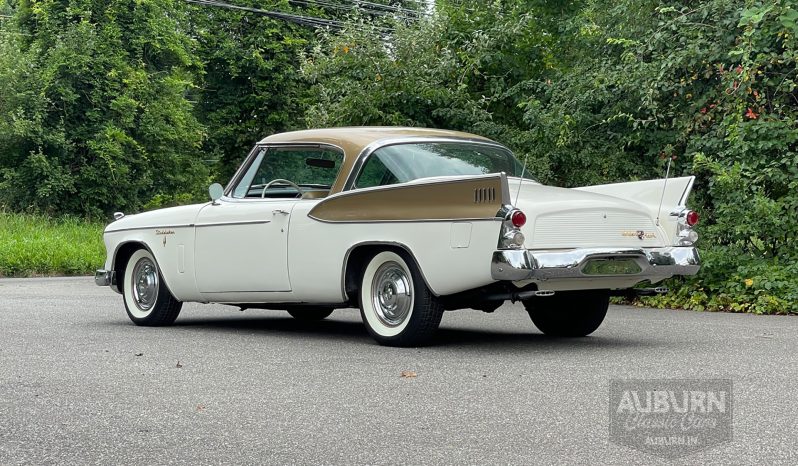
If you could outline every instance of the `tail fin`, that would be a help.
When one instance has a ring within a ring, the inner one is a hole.
[[[574,189],[612,196],[634,201],[648,207],[653,217],[660,215],[666,216],[672,211],[685,207],[687,199],[692,189],[695,180],[694,176],[667,179],[667,185],[664,179],[620,183],[581,187]],[[663,213],[658,214],[660,199],[662,199]]]

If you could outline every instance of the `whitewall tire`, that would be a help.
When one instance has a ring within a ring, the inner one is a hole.
[[[180,313],[182,303],[174,298],[165,283],[153,255],[147,249],[139,249],[132,254],[125,267],[122,285],[124,303],[128,316],[135,324],[145,326],[160,326],[172,324]]]
[[[378,343],[389,346],[416,346],[426,343],[432,337],[439,326],[443,311],[442,306],[428,288],[417,266],[407,253],[396,251],[382,251],[373,256],[363,271],[359,295],[361,315],[368,330]]]

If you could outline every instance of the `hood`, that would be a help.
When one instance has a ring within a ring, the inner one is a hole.
[[[106,227],[105,232],[111,232],[120,230],[131,229],[162,228],[168,227],[172,228],[193,226],[199,211],[206,203],[160,209],[132,215],[128,215],[120,219],[113,222]]]

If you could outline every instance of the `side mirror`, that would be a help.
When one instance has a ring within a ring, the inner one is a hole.
[[[215,206],[218,200],[223,196],[224,192],[224,188],[219,183],[215,183],[209,186],[209,194],[212,201]]]

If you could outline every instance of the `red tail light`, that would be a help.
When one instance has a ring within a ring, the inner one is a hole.
[[[525,224],[527,219],[525,214],[521,210],[516,210],[512,212],[510,219],[513,226],[517,228],[521,228]]]
[[[688,211],[685,217],[685,222],[686,220],[687,225],[691,226],[691,227],[697,224],[700,218],[698,213],[694,211]]]

